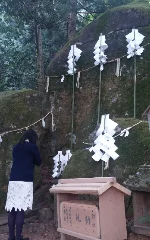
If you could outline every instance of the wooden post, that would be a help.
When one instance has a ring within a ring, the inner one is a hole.
[[[37,56],[37,67],[38,77],[37,75],[38,81],[38,86],[39,92],[43,92],[44,90],[44,71],[43,56],[42,40],[42,36],[41,25],[35,25],[35,30],[36,40]]]

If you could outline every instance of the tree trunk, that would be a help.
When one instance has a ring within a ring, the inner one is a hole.
[[[43,56],[42,40],[42,36],[41,27],[40,25],[36,25],[35,28],[36,41],[37,55],[37,72],[38,84],[38,88],[40,92],[43,92],[44,90],[44,71]]]
[[[77,0],[70,0],[70,10],[68,22],[68,39],[69,41],[75,36],[76,32],[76,28],[77,14]]]

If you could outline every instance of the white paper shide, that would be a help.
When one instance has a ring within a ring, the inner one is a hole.
[[[47,77],[46,84],[46,93],[48,93],[49,89],[50,79],[51,78]]]
[[[63,76],[62,74],[61,81],[62,82],[64,82],[65,78],[64,74]]]
[[[94,50],[94,55],[95,63],[94,61],[95,66],[96,66],[100,64],[100,70],[103,71],[104,67],[103,65],[107,62],[107,57],[104,52],[108,47],[107,43],[106,45],[106,40],[105,35],[100,35],[99,39],[96,44],[94,48],[95,52]]]
[[[46,119],[42,118],[42,127],[45,128],[46,126],[45,120]]]
[[[143,53],[144,49],[144,48],[140,46],[143,41],[145,37],[145,36],[139,33],[138,29],[132,29],[132,32],[127,35],[126,36],[126,40],[128,43],[127,47],[128,51],[127,54],[128,54],[127,58],[130,58],[134,56],[134,55],[138,55],[139,56]]]
[[[101,123],[99,128],[96,134],[97,138],[94,142],[95,144],[96,145],[89,149],[90,152],[94,152],[94,155],[91,157],[97,162],[101,160],[105,162],[105,166],[107,169],[109,161],[110,157],[111,158],[114,160],[116,160],[119,156],[116,152],[117,148],[118,149],[116,145],[115,144],[115,139],[112,137],[115,135],[116,131],[117,130],[115,130],[118,124],[110,119],[109,114],[107,115],[103,115],[101,119]]]
[[[129,136],[129,133],[130,127],[121,131],[120,136],[127,137]]]
[[[61,152],[63,151],[58,151],[58,154],[53,158],[54,162],[54,166],[53,173],[52,177],[54,178],[59,177],[62,172],[63,172],[68,163],[68,162],[70,159],[72,155],[70,151],[71,150],[67,150],[65,155]]]
[[[67,60],[68,64],[68,74],[71,75],[77,71],[76,67],[76,63],[79,59],[81,56],[82,51],[78,48],[77,47],[76,45],[72,45],[71,48],[71,49],[68,56],[68,62]]]

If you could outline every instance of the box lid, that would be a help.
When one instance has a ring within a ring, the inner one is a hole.
[[[122,193],[127,195],[131,195],[131,192],[126,188],[122,186],[116,182],[116,178],[112,177],[103,177],[101,178],[87,178],[69,179],[63,179],[59,180],[57,185],[52,186],[52,187],[50,190],[51,193],[61,193],[80,194],[101,195],[102,194],[110,188],[113,187],[117,189],[122,192]]]

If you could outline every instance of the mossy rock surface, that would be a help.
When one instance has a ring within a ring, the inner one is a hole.
[[[7,131],[16,129],[28,126],[36,121],[41,118],[40,107],[40,103],[38,94],[34,91],[30,90],[23,90],[21,91],[12,91],[8,92],[0,93],[0,134]],[[3,141],[0,147],[0,212],[4,210],[4,206],[6,198],[7,188],[12,161],[12,149],[14,145],[18,142],[23,132],[21,133],[12,133],[2,136]],[[35,185],[37,185],[41,179],[40,170],[39,168],[35,168]],[[35,129],[38,131],[40,126],[36,125]]]
[[[138,170],[139,166],[143,164],[150,164],[150,136],[147,122],[143,122],[130,130],[130,133],[128,137],[116,137],[116,144],[118,148],[117,152],[120,157],[116,161],[110,160],[110,169],[105,171],[104,172],[104,176],[113,176],[117,177],[118,181],[122,183],[126,179],[131,175],[135,174]],[[65,169],[63,176],[63,178],[83,178],[102,177],[102,165],[101,161],[96,163],[92,158],[92,154],[87,150],[82,150],[82,149],[75,152],[72,157],[68,165]],[[132,126],[138,122],[138,120],[130,119],[114,119],[119,125],[122,129]]]
[[[109,60],[115,59],[124,56],[121,60],[121,76],[117,78],[115,75],[116,71],[116,61],[111,63],[105,64],[102,74],[101,108],[100,110],[101,114],[110,114],[111,117],[122,118],[126,117],[131,118],[134,116],[134,91],[133,87],[134,77],[134,62],[133,58],[127,60],[127,44],[125,36],[132,31],[133,27],[138,28],[140,33],[145,36],[142,46],[147,45],[141,57],[137,56],[137,92],[136,117],[140,120],[143,113],[150,103],[150,70],[149,66],[150,58],[150,31],[150,9],[148,1],[135,1],[130,4],[113,9],[106,12],[87,26],[71,41],[66,44],[56,55],[49,65],[47,72],[47,76],[60,76],[57,78],[50,77],[50,89],[49,94],[55,91],[55,106],[54,110],[55,120],[59,144],[59,146],[65,145],[70,146],[65,136],[71,132],[71,120],[72,98],[72,76],[66,76],[64,83],[61,83],[61,75],[67,73],[67,58],[70,50],[70,46],[77,42],[84,44],[78,47],[83,50],[82,55],[77,64],[78,71],[94,66],[94,47],[101,33],[106,34],[106,43],[108,44],[108,48],[105,52]],[[99,71],[99,67],[98,66],[81,73],[80,82],[80,87],[75,89],[75,102],[74,133],[77,137],[75,150],[78,150],[94,129],[96,125],[98,117],[98,101]],[[75,75],[75,79],[77,79],[77,75]]]
[[[150,192],[150,165],[147,165],[145,164],[141,166],[140,167],[136,173],[137,174],[131,175],[130,175],[128,179],[125,182],[124,180],[124,185],[131,189],[132,191],[149,192]]]

